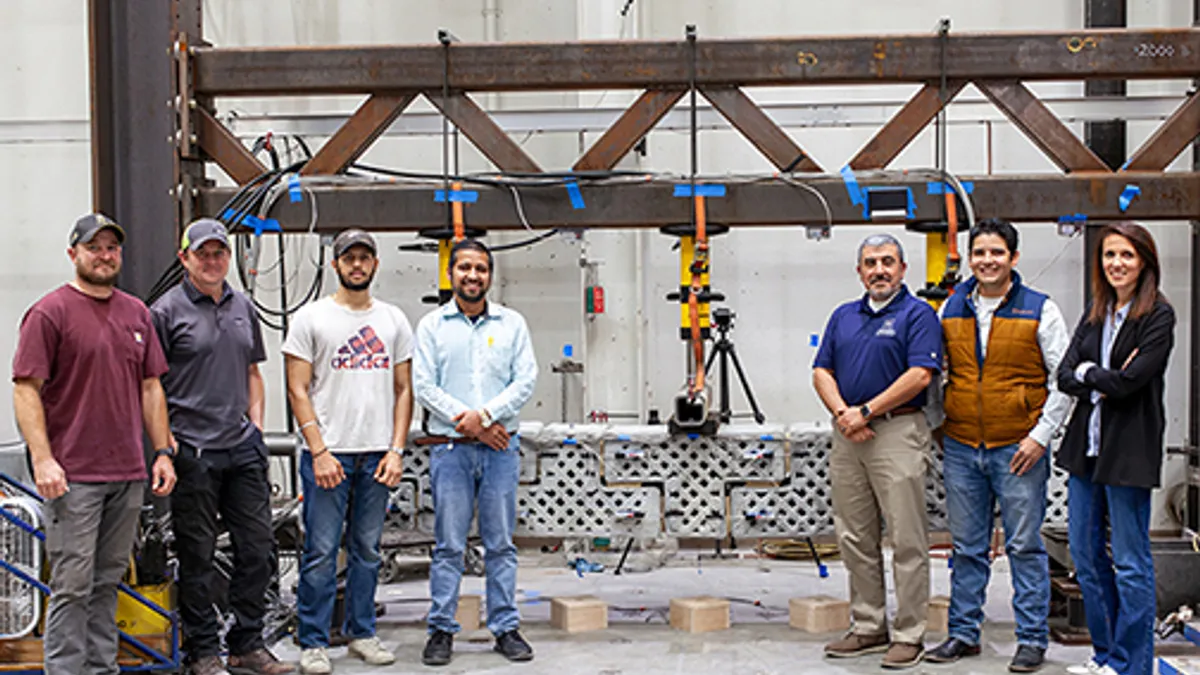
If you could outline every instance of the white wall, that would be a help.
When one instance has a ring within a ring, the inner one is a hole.
[[[220,46],[313,44],[434,43],[438,27],[450,28],[463,41],[554,41],[603,38],[680,38],[688,22],[704,37],[930,32],[940,16],[952,16],[954,31],[1069,29],[1082,27],[1084,0],[1015,0],[970,4],[948,0],[866,0],[850,3],[775,0],[635,1],[626,20],[618,17],[625,0],[445,0],[439,3],[386,0],[205,0],[205,38]],[[549,370],[566,342],[587,359],[585,406],[580,400],[582,382],[571,382],[572,419],[592,409],[635,414],[654,406],[667,413],[672,395],[683,382],[684,350],[677,334],[678,308],[663,299],[679,279],[671,240],[653,231],[588,233],[583,242],[553,239],[533,249],[502,255],[495,296],[528,315],[543,373],[528,418],[558,419],[560,381]],[[89,149],[87,143],[87,46],[85,2],[63,0],[6,0],[0,4],[0,154],[0,183],[10,239],[10,262],[0,272],[0,357],[10,360],[17,322],[30,301],[69,275],[63,240],[72,220],[89,206]],[[818,333],[835,305],[861,292],[852,267],[857,241],[877,228],[843,227],[828,242],[810,242],[800,227],[734,232],[715,241],[713,282],[739,314],[734,337],[757,396],[771,421],[807,421],[825,417],[810,385],[811,335]],[[1153,225],[1164,260],[1166,290],[1181,311],[1176,355],[1168,377],[1169,444],[1181,444],[1186,424],[1186,346],[1189,341],[1187,228],[1176,223]],[[1056,298],[1072,322],[1082,309],[1081,242],[1060,239],[1049,225],[1023,225],[1021,271]],[[412,235],[387,235],[377,293],[403,307],[414,321],[427,310],[418,297],[433,290],[433,257],[395,250]],[[707,174],[770,172],[771,166],[735,132],[715,131],[701,135],[700,171]],[[829,170],[836,170],[873,134],[873,128],[792,128],[796,140]],[[615,106],[632,100],[632,92],[481,95],[480,102],[496,109]],[[365,157],[372,163],[419,170],[440,171],[441,140],[430,138],[383,138]],[[991,153],[995,172],[1053,172],[1053,167],[1018,131],[1003,123],[995,125]],[[904,100],[913,86],[752,90],[758,101]],[[357,96],[306,99],[222,100],[220,112],[263,113],[350,112],[359,102]],[[566,168],[599,134],[546,133],[517,139],[544,168]],[[985,173],[988,149],[985,126],[965,124],[950,129],[950,169],[960,173]],[[687,135],[660,131],[649,136],[647,157],[626,159],[626,166],[683,172],[688,168]],[[1130,26],[1187,26],[1191,20],[1188,3],[1171,0],[1130,0]],[[588,323],[581,321],[580,254],[586,250],[607,293],[608,312]],[[278,357],[268,363],[271,428],[283,427],[282,379]],[[933,141],[927,130],[893,166],[931,166]],[[924,252],[920,236],[905,235],[913,287],[923,280]],[[1130,94],[1183,92],[1187,83],[1132,82]],[[461,146],[463,172],[491,168],[465,140]],[[1039,94],[1080,95],[1080,83],[1052,83],[1033,86]],[[8,406],[0,406],[0,441],[16,438]],[[1130,124],[1130,151],[1142,142],[1155,123]],[[293,297],[307,282],[307,267],[292,286]],[[490,236],[492,242],[512,241],[519,233]],[[970,87],[959,98],[980,97]],[[746,409],[739,393],[734,407]]]

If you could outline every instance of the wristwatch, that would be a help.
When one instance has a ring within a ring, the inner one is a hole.
[[[155,450],[154,455],[155,460],[161,456],[165,456],[169,458],[173,461],[175,454],[172,449],[168,447],[169,448],[164,448]]]
[[[493,424],[493,419],[490,413],[485,408],[481,408],[478,412],[479,412],[482,427],[486,429]]]
[[[862,404],[859,409],[862,416],[864,420],[869,420],[871,415],[871,410],[868,404]]]
[[[388,452],[393,453],[399,456],[403,457],[404,453],[404,448],[397,446],[393,446],[389,448]]]

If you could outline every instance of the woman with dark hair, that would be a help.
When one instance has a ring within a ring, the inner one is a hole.
[[[1173,343],[1175,312],[1159,288],[1161,274],[1156,244],[1147,229],[1130,221],[1103,226],[1091,275],[1093,301],[1076,330],[1058,373],[1059,389],[1078,398],[1055,464],[1069,472],[1068,505],[1070,550],[1084,599],[1086,619],[1095,651],[1090,663],[1071,672],[1148,675],[1153,672],[1153,633],[1155,618],[1155,584],[1149,537],[1150,491],[1160,485],[1164,424],[1164,375]],[[1107,552],[1110,527],[1112,556]]]

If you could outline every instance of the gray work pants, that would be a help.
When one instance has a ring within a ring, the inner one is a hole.
[[[45,503],[46,550],[50,564],[50,596],[44,641],[44,675],[117,675],[118,631],[115,618],[118,586],[129,565],[145,487],[145,481],[102,483],[70,483],[67,494]]]

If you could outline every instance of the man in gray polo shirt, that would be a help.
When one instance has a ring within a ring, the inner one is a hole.
[[[230,247],[224,226],[216,220],[203,219],[193,222],[184,233],[179,257],[187,272],[183,281],[155,302],[150,311],[170,369],[161,379],[167,396],[171,430],[179,449],[175,463],[178,484],[172,498],[172,513],[179,563],[179,602],[187,657],[194,675],[223,675],[234,673],[276,674],[293,672],[292,666],[279,662],[265,647],[263,639],[264,598],[272,573],[274,540],[271,524],[268,454],[261,432],[265,402],[263,379],[256,364],[266,359],[260,326],[252,302],[225,282],[230,262]],[[228,672],[220,659],[219,623],[213,605],[216,573],[213,564],[219,517],[229,532],[233,548],[234,569],[229,584],[228,602],[236,621],[226,636],[229,653]]]

